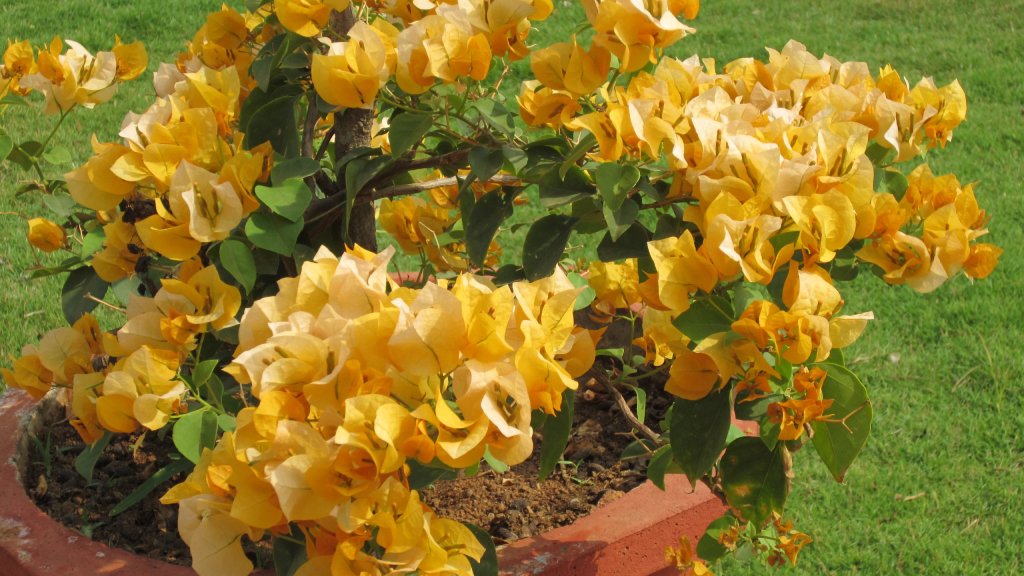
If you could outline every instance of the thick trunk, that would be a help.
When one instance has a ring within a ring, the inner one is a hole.
[[[368,146],[370,142],[373,116],[373,110],[355,109],[346,109],[334,114],[335,130],[335,158],[341,158],[353,149],[363,146]],[[370,202],[358,202],[353,207],[350,221],[342,224],[348,228],[348,245],[357,244],[371,251],[377,251],[374,205]],[[332,30],[338,36],[345,35],[356,21],[352,8],[348,7],[344,11],[332,13],[330,25]],[[370,195],[372,191],[362,191],[361,195]],[[346,194],[358,192],[346,190]]]

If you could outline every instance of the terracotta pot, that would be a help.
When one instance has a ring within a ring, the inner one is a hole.
[[[664,549],[677,543],[680,535],[699,538],[709,523],[725,511],[722,502],[701,484],[693,493],[684,478],[674,475],[666,478],[667,491],[663,492],[648,482],[570,525],[535,537],[516,542],[498,551],[503,576],[520,575],[538,576],[543,575],[635,576],[678,574],[665,565]],[[35,506],[21,485],[26,463],[19,461],[19,454],[28,454],[29,435],[23,432],[39,433],[48,423],[63,417],[51,411],[64,409],[56,402],[38,404],[21,390],[9,390],[0,397],[0,523],[0,572],[5,576],[102,575],[149,576],[188,576],[194,574],[190,569],[139,556],[95,542],[55,521]],[[258,576],[272,576],[270,572],[262,571]]]

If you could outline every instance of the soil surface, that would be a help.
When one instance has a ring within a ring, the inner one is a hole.
[[[422,491],[422,497],[441,517],[450,517],[482,527],[501,545],[569,524],[603,504],[611,502],[645,481],[647,457],[620,460],[621,451],[636,439],[630,432],[632,427],[617,409],[613,396],[592,380],[582,383],[576,397],[573,431],[562,462],[545,482],[538,481],[541,435],[535,432],[535,451],[529,460],[501,474],[482,465],[479,475],[439,482],[433,487]],[[177,507],[160,505],[159,496],[184,477],[180,474],[148,495],[140,503],[112,518],[107,513],[156,471],[168,464],[174,450],[169,433],[163,438],[154,433],[115,437],[96,463],[92,484],[87,482],[74,470],[74,460],[85,446],[71,426],[62,421],[49,427],[49,437],[32,443],[26,489],[40,508],[67,526],[108,545],[180,565],[191,565],[190,553],[177,534]],[[655,428],[668,406],[668,400],[659,394],[660,383],[649,386],[646,423]],[[270,564],[268,543],[249,543],[247,552],[258,567]]]
[[[167,489],[184,478],[184,474],[177,475],[168,483],[151,492],[140,503],[111,518],[108,513],[138,486],[169,462],[174,449],[169,433],[162,439],[156,434],[115,436],[99,458],[95,467],[92,483],[88,483],[74,468],[74,460],[85,446],[77,433],[67,422],[59,422],[48,428],[50,438],[39,438],[32,442],[26,487],[28,493],[40,508],[65,525],[81,532],[91,539],[138,554],[186,566],[192,564],[189,549],[179,538],[177,528],[177,506],[160,505],[159,499]]]

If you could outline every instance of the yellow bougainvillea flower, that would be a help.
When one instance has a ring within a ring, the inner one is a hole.
[[[684,350],[675,356],[665,386],[666,391],[676,396],[689,400],[698,400],[704,397],[713,390],[720,380],[720,371],[714,359],[707,354]]]
[[[695,14],[694,3],[663,0],[588,0],[583,4],[587,17],[595,29],[595,43],[602,45],[619,58],[619,70],[625,73],[638,70],[649,62],[653,62],[657,53],[695,30],[681,23],[674,13],[673,9]]]
[[[135,42],[128,44],[123,44],[119,36],[115,36],[115,46],[111,49],[116,59],[116,70],[115,75],[118,80],[125,81],[133,80],[141,75],[146,70],[148,63],[148,55],[142,42]]]
[[[925,133],[930,141],[930,146],[944,146],[952,137],[952,131],[963,122],[966,117],[967,105],[966,96],[959,82],[955,80],[950,84],[939,89],[931,78],[924,78],[910,91],[909,100],[917,109],[922,116],[927,118],[924,124]]]
[[[690,309],[690,296],[698,290],[709,292],[718,281],[718,274],[713,264],[696,249],[692,234],[686,230],[682,236],[649,242],[648,246],[658,274],[658,291],[661,302],[677,315]]]
[[[253,572],[253,565],[243,551],[241,537],[246,535],[252,538],[250,530],[243,522],[232,517],[230,513],[231,502],[228,498],[205,494],[200,494],[183,500],[179,503],[178,522],[178,531],[190,549],[192,557],[192,568],[201,576],[245,576]]]
[[[47,114],[55,114],[67,111],[77,105],[89,108],[109,100],[116,90],[117,74],[117,60],[114,52],[100,52],[94,56],[79,43],[67,40],[67,52],[60,53],[64,43],[59,38],[55,38],[48,49],[40,50],[37,56],[37,72],[26,76],[20,80],[21,85],[41,93],[46,97],[46,103],[43,111]]]
[[[853,239],[856,228],[856,213],[852,204],[846,196],[834,189],[822,194],[816,194],[809,196],[790,196],[783,199],[785,210],[801,232],[800,247],[817,254],[817,260],[824,263],[832,261],[837,251],[842,249]]]
[[[825,371],[817,367],[808,369],[805,365],[793,375],[793,386],[799,397],[792,397],[783,402],[774,402],[769,405],[768,412],[769,419],[780,426],[778,440],[796,440],[803,434],[805,425],[817,420],[828,418],[826,412],[834,401],[830,399],[823,399],[821,389],[827,376]]]
[[[101,387],[102,395],[96,399],[96,411],[99,422],[103,428],[114,432],[127,433],[134,432],[140,424],[151,430],[158,430],[167,424],[172,413],[176,413],[181,399],[186,390],[184,383],[176,379],[178,360],[177,354],[143,347],[117,362],[106,376]]]
[[[518,99],[521,118],[530,126],[549,126],[555,129],[560,129],[571,121],[582,108],[581,104],[570,94],[556,91],[546,87],[541,87],[538,81],[524,81]]]
[[[130,151],[122,145],[100,143],[93,135],[92,144],[94,154],[87,162],[74,171],[65,174],[69,193],[78,204],[96,211],[105,211],[113,209],[134,190],[135,184],[120,177],[114,172],[113,168],[120,158]]]
[[[332,10],[341,11],[346,9],[349,5],[349,0],[277,0],[274,5],[279,20],[285,28],[302,36],[310,37],[317,36],[327,24]]]
[[[172,179],[169,195],[173,207],[175,197],[179,196],[188,209],[189,220],[189,232],[192,238],[204,243],[225,239],[241,221],[243,216],[243,207],[238,193],[230,182],[220,180],[218,175],[182,161]]]
[[[431,87],[436,78],[451,84],[467,77],[480,81],[485,78],[489,70],[492,53],[487,37],[482,33],[474,33],[467,14],[456,6],[444,5],[437,8],[437,13],[418,20],[399,34],[396,41],[397,59],[396,80],[403,91],[418,95]]]
[[[606,82],[610,67],[610,53],[603,47],[595,45],[588,51],[578,44],[574,36],[572,41],[553,44],[531,54],[530,65],[535,78],[549,88],[566,91],[578,97],[588,95]]]
[[[34,73],[36,69],[35,54],[28,40],[12,42],[8,39],[8,45],[4,52],[2,65],[0,65],[0,97],[6,96],[9,92],[18,95],[26,95],[30,90],[20,86],[19,80],[26,75]]]
[[[379,89],[388,79],[393,70],[389,66],[389,60],[395,62],[394,47],[386,44],[374,27],[359,21],[348,31],[349,41],[331,43],[326,54],[313,54],[311,74],[314,86],[318,94],[330,104],[349,108],[371,108]]]
[[[119,220],[105,225],[103,229],[105,239],[103,250],[94,255],[91,264],[99,277],[104,280],[112,283],[132,275],[135,271],[137,263],[144,252],[134,226]]]
[[[54,373],[45,367],[39,357],[31,347],[22,351],[22,355],[13,362],[12,369],[4,368],[0,369],[0,373],[8,386],[24,390],[35,399],[39,400],[51,389],[54,379]]]
[[[590,287],[594,289],[598,301],[605,303],[613,310],[627,308],[642,301],[640,292],[638,262],[634,257],[621,263],[603,262],[595,262],[591,264],[587,280]]]
[[[27,237],[30,244],[34,247],[44,252],[53,252],[65,246],[67,237],[65,231],[55,223],[44,218],[33,218],[28,221],[29,229]]]
[[[884,273],[883,278],[888,284],[905,284],[919,292],[926,293],[935,290],[948,279],[948,275],[940,260],[936,258],[921,239],[898,231],[896,233],[878,238],[866,245],[857,252],[857,258],[880,267]]]
[[[209,13],[204,24],[195,34],[189,48],[190,53],[197,56],[205,65],[218,69],[235,64],[244,59],[241,49],[249,36],[249,30],[245,18],[234,9],[226,5],[222,5],[221,10]]]

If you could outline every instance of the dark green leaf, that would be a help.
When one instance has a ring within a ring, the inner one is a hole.
[[[108,431],[104,431],[103,435],[94,443],[86,446],[76,458],[74,464],[75,470],[85,479],[87,483],[91,483],[95,466],[100,456],[109,443],[112,438],[112,433]]]
[[[295,246],[297,239],[303,228],[303,221],[294,222],[275,214],[268,214],[256,213],[251,215],[245,226],[245,234],[255,246],[271,251],[284,256],[290,256]]]
[[[743,518],[758,526],[771,517],[773,512],[782,514],[789,489],[789,480],[787,476],[787,469],[789,456],[784,444],[779,444],[775,450],[769,450],[759,438],[744,437],[736,440],[728,446],[722,458],[721,465],[722,487],[730,506]]]
[[[289,538],[274,538],[272,554],[275,576],[293,576],[301,566],[307,562],[307,552],[305,544],[305,536],[297,526],[293,526]]]
[[[229,239],[222,242],[219,249],[219,258],[222,266],[245,290],[247,294],[251,292],[257,278],[256,265],[252,251],[241,241]]]
[[[636,440],[629,444],[622,452],[619,459],[624,459],[642,456],[642,455],[649,454],[658,448],[656,445],[651,439],[643,439],[639,440]]]
[[[428,487],[438,480],[450,480],[458,477],[458,471],[450,468],[439,461],[435,460],[429,464],[423,464],[413,458],[406,461],[410,468],[409,481],[409,485],[411,489],[419,490]]]
[[[301,221],[304,213],[312,198],[312,194],[302,179],[294,178],[282,182],[273,187],[259,185],[255,186],[255,195],[273,212],[293,222]]]
[[[507,200],[505,194],[500,190],[495,190],[484,195],[476,202],[470,215],[466,220],[465,225],[467,252],[470,259],[474,264],[481,266],[487,254],[490,244],[500,225],[511,213],[511,205]]]
[[[243,105],[240,120],[241,131],[245,133],[245,148],[252,148],[264,142],[269,141],[274,150],[285,157],[297,157],[299,153],[299,140],[296,115],[296,106],[302,94],[301,87],[293,85],[286,85],[268,93],[258,88],[252,91]]]
[[[93,268],[86,266],[71,271],[64,283],[61,294],[61,303],[64,317],[71,325],[84,315],[94,309],[99,303],[85,296],[90,295],[98,300],[104,298],[109,284],[97,276]]]
[[[621,206],[626,199],[628,194],[636,185],[640,177],[640,171],[632,165],[615,163],[603,163],[594,172],[594,178],[598,190],[601,194],[606,206],[615,211]]]
[[[733,319],[733,312],[731,303],[723,297],[708,295],[694,301],[688,310],[674,319],[673,324],[684,334],[694,341],[701,341],[709,335],[730,330]]]
[[[800,235],[800,231],[794,230],[772,236],[769,240],[770,245],[771,245],[777,254],[784,246],[794,243]],[[780,277],[785,275],[776,275]]]
[[[7,158],[16,164],[24,170],[30,170],[34,164],[36,159],[39,155],[43,147],[41,143],[36,141],[26,141],[14,147],[9,153]]]
[[[194,467],[192,463],[183,459],[174,460],[156,472],[142,483],[137,486],[133,491],[122,500],[108,513],[110,517],[116,516],[142,501],[146,496],[161,485],[168,481],[180,472],[189,471]]]
[[[738,524],[738,520],[730,514],[727,514],[715,520],[709,525],[704,534],[698,542],[697,549],[697,555],[703,560],[707,562],[713,562],[723,557],[728,553],[728,549],[719,542],[720,536]]]
[[[433,124],[433,116],[429,114],[406,112],[392,115],[388,133],[392,157],[399,157],[422,141],[423,137]]]
[[[547,277],[553,273],[556,265],[562,259],[565,248],[572,231],[572,227],[576,219],[568,216],[553,214],[544,217],[534,223],[531,227],[526,236],[523,247],[523,265],[527,281],[533,281]]]
[[[675,460],[679,465],[693,487],[710,470],[721,454],[726,445],[726,440],[731,422],[731,387],[726,387],[720,390],[712,392],[700,400],[692,401],[678,398],[674,400],[669,432],[669,436]]]
[[[660,489],[665,491],[664,477],[673,460],[672,446],[665,445],[658,449],[652,457],[648,464],[646,473],[648,479]]]
[[[638,222],[634,222],[618,239],[612,239],[610,234],[606,234],[599,244],[597,250],[600,261],[609,262],[630,258],[641,258],[649,255],[647,244],[651,238],[649,231]]]
[[[504,156],[502,150],[498,148],[477,147],[470,150],[468,160],[470,168],[478,180],[483,182],[488,180],[492,177],[500,170],[504,163]]]
[[[528,164],[529,160],[528,154],[524,151],[511,146],[506,145],[502,147],[502,153],[513,173],[517,174],[524,170]]]
[[[734,287],[733,304],[734,312],[737,318],[755,301],[766,301],[771,299],[765,287],[759,284],[754,284],[743,282]]]
[[[210,359],[201,362],[195,366],[192,372],[192,383],[194,387],[199,388],[207,384],[217,366],[218,362],[216,359]]]
[[[285,183],[285,181],[293,178],[302,179],[312,175],[320,170],[320,164],[315,159],[303,156],[291,158],[275,164],[271,172],[271,180],[275,186],[279,186]]]
[[[830,422],[814,421],[811,426],[814,432],[813,443],[820,457],[837,481],[842,482],[849,467],[863,448],[870,433],[873,414],[873,409],[864,386],[856,375],[844,367],[831,363],[817,365],[827,371],[828,375],[822,387],[822,398],[834,401],[827,411],[831,416]]]
[[[560,175],[559,171],[551,170],[538,182],[539,196],[542,206],[549,209],[554,208],[580,200],[594,194],[595,190],[594,186],[587,178],[583,170],[575,166],[572,166]]]
[[[560,177],[564,179],[571,168],[578,168],[577,163],[586,156],[586,155],[597,143],[596,137],[592,134],[588,132],[582,135],[580,139],[565,158],[560,167],[558,172]]]
[[[187,459],[193,463],[197,463],[202,453],[203,448],[213,448],[216,441],[218,425],[217,414],[208,408],[194,412],[190,412],[178,419],[173,425],[172,434],[173,443],[179,452]]]
[[[617,241],[636,221],[640,211],[640,207],[634,201],[630,200],[621,204],[618,209],[614,209],[606,203],[602,210],[608,229],[608,234],[613,242]]]
[[[474,576],[498,576],[499,572],[497,553],[493,540],[487,532],[472,524],[465,523],[465,526],[470,530],[485,549],[484,554],[479,562],[472,559],[470,561]]]
[[[8,156],[14,148],[14,142],[12,138],[5,133],[0,132],[0,162],[3,162]]]
[[[543,431],[543,441],[541,445],[541,453],[539,469],[539,480],[545,480],[555,468],[558,462],[562,459],[562,455],[567,445],[571,430],[574,412],[575,396],[573,390],[567,390],[563,393],[561,410],[553,416],[548,416],[545,420]]]
[[[121,306],[126,307],[132,295],[140,295],[139,289],[142,283],[139,277],[135,276],[131,276],[114,283],[110,286],[110,291]]]
[[[898,201],[902,199],[909,185],[907,177],[901,172],[894,168],[885,168],[887,169],[877,171],[881,173],[881,180],[878,192],[890,192]]]

